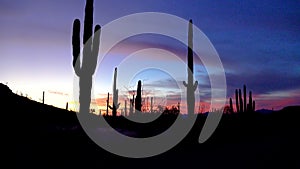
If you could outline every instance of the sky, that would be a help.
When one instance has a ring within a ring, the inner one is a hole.
[[[127,0],[112,0],[108,1],[94,0],[94,22],[103,26],[123,16],[143,12],[160,12],[174,15],[186,20],[193,19],[193,23],[205,34],[219,55],[225,71],[227,87],[227,98],[234,97],[234,91],[246,84],[248,90],[251,90],[258,109],[264,108],[277,110],[290,105],[300,105],[300,2],[292,0],[243,0],[213,1],[209,0],[197,1],[173,0],[167,1],[155,0],[151,1]],[[74,99],[73,90],[75,75],[72,66],[72,48],[71,41],[73,20],[77,18],[83,21],[85,0],[0,0],[0,82],[6,84],[16,93],[26,95],[39,102],[45,90],[45,103],[60,107],[65,107],[66,102],[72,103]],[[180,58],[182,62],[186,62],[187,47],[175,39],[159,35],[147,34],[130,37],[121,42],[110,51],[106,58],[101,61],[95,73],[94,98],[99,105],[101,109],[105,109],[105,102],[108,92],[112,93],[113,71],[115,66],[120,66],[117,79],[121,79],[130,69],[119,64],[126,62],[133,65],[139,65],[143,63],[158,63],[175,67],[181,62],[167,58],[175,54]],[[119,83],[121,107],[125,98],[132,98],[128,94],[136,89],[137,80],[142,80],[144,98],[154,97],[156,105],[162,105],[169,106],[177,104],[181,91],[182,84],[176,82],[186,80],[185,72],[175,77],[161,70],[154,69],[141,70],[129,79],[127,84]],[[208,104],[210,97],[210,82],[206,69],[201,60],[195,58],[195,79],[200,82],[196,94],[202,105]],[[173,31],[187,38],[187,34],[174,27]],[[143,28],[152,23],[138,22]],[[158,50],[142,50],[153,47]]]

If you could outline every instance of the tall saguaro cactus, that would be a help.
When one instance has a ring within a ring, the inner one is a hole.
[[[117,68],[115,68],[114,75],[113,90],[113,106],[109,106],[110,108],[111,110],[112,108],[112,115],[115,117],[117,114],[117,109],[119,108],[120,104],[119,102],[118,104],[118,89],[116,88],[117,78]]]
[[[139,80],[138,83],[137,90],[137,94],[135,100],[135,110],[139,112],[141,112],[142,103],[141,92],[141,80]]]
[[[94,36],[93,33],[93,0],[86,0],[85,13],[84,23],[83,42],[83,50],[81,53],[80,36],[80,19],[75,19],[73,23],[72,45],[73,47],[73,67],[76,74],[79,78],[79,85],[80,91],[79,95],[80,107],[79,113],[89,113],[89,110],[91,99],[92,77],[94,73],[96,68],[99,49],[100,37],[100,29],[101,29],[100,25],[96,25],[94,29]],[[81,62],[80,55],[82,53],[82,60]]]
[[[197,88],[198,82],[199,81],[195,81],[195,84],[194,81],[193,72],[194,68],[193,61],[193,25],[192,20],[189,21],[188,34],[188,65],[187,69],[188,75],[188,80],[187,84],[184,80],[183,84],[187,89],[187,102],[188,114],[190,115],[194,114],[195,100],[195,95],[194,93]]]

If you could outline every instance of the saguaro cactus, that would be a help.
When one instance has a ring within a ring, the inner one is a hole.
[[[142,103],[141,90],[141,80],[139,80],[138,83],[137,90],[137,94],[135,100],[135,110],[139,112],[141,112]]]
[[[108,117],[108,113],[109,109],[108,110],[109,106],[109,91],[107,95],[106,106],[106,114]]]
[[[89,109],[91,100],[92,77],[95,71],[99,49],[100,37],[100,29],[101,29],[100,25],[96,25],[94,29],[94,37],[93,34],[93,0],[86,0],[85,13],[84,24],[83,41],[82,62],[80,59],[81,48],[80,43],[80,19],[75,19],[73,23],[73,33],[72,37],[73,55],[73,67],[76,74],[79,78],[79,85],[80,91],[79,95],[80,107],[79,113],[89,113]]]
[[[43,90],[42,102],[44,105],[44,97],[45,99],[44,95],[45,97],[45,92]]]
[[[127,116],[127,100],[125,100],[125,101],[124,105],[125,103],[124,108],[124,116]]]
[[[114,75],[113,90],[113,106],[109,106],[110,108],[111,110],[112,108],[112,115],[115,116],[116,116],[117,112],[117,110],[119,107],[120,103],[118,103],[118,89],[116,88],[117,76],[117,68],[115,68]]]
[[[249,103],[247,103],[246,94],[247,90],[246,89],[246,85],[243,86],[243,90],[244,96],[243,94],[244,100],[243,100],[242,96],[241,89],[238,90],[238,89],[235,90],[236,104],[237,112],[251,112],[255,111],[255,101],[252,100],[252,93],[253,92],[249,91]]]
[[[187,69],[188,75],[188,80],[187,84],[184,80],[183,84],[187,89],[187,102],[188,114],[190,115],[194,114],[195,100],[195,90],[197,89],[198,81],[194,81],[196,82],[194,83],[193,71],[194,67],[193,62],[193,25],[192,20],[189,21],[188,36],[188,65]]]
[[[241,89],[239,89],[239,99],[240,105],[239,103],[240,108],[240,112],[244,112],[243,101],[241,91]]]
[[[153,97],[151,97],[150,104],[150,113],[153,113]]]
[[[233,106],[232,99],[231,97],[229,103],[230,101],[230,113],[233,113]]]
[[[236,106],[236,111],[239,112],[240,112],[239,105],[238,93],[238,89],[235,90]]]

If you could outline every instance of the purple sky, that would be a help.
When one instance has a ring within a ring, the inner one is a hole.
[[[165,12],[186,19],[193,19],[195,25],[203,31],[217,50],[226,72],[228,98],[233,96],[235,88],[242,88],[244,83],[252,91],[259,108],[273,108],[278,109],[288,105],[300,104],[300,2],[292,0],[282,1],[248,0],[214,1],[209,0],[188,2],[184,0],[163,1],[159,0],[150,1],[130,0],[115,0],[105,1],[95,0],[94,23],[104,25],[122,16],[139,12]],[[43,91],[48,91],[53,100],[57,95],[53,90],[64,94],[62,106],[71,96],[73,85],[73,69],[71,65],[72,59],[71,33],[73,20],[77,18],[83,20],[85,0],[0,0],[0,55],[1,59],[0,66],[1,70],[0,77],[0,82],[7,83],[15,91],[22,91],[37,100]],[[186,48],[170,38],[146,35],[134,37],[123,43],[120,48],[115,50],[114,57],[119,57],[140,48],[133,45],[138,44],[142,46],[155,47],[177,52],[185,62]],[[196,78],[200,83],[199,90],[204,91],[201,96],[206,99],[205,92],[210,86],[205,69],[199,60],[195,64]],[[104,94],[111,91],[112,76],[116,58],[107,62],[107,73],[103,80],[105,85],[97,94]],[[145,86],[156,86],[161,83],[168,84],[168,78],[161,73],[146,82]],[[141,75],[145,79],[152,75],[148,71],[148,75]],[[169,93],[167,89],[159,88]]]

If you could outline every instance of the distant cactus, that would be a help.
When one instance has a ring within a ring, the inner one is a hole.
[[[151,97],[150,104],[150,113],[153,113],[153,97]]]
[[[106,114],[108,117],[108,113],[109,109],[108,110],[109,106],[109,91],[107,95],[106,106]]]
[[[45,92],[43,90],[42,102],[44,104]]]
[[[85,8],[84,28],[83,37],[83,45],[84,45],[82,53],[83,57],[81,62],[80,55],[81,51],[80,38],[80,19],[75,19],[73,23],[72,45],[73,47],[73,67],[76,74],[79,78],[79,88],[80,86],[79,92],[80,108],[79,113],[88,113],[90,105],[91,99],[92,76],[94,74],[97,63],[97,59],[99,50],[100,36],[100,31],[101,27],[98,25],[95,26],[94,31],[94,37],[93,34],[93,0],[87,0]],[[90,41],[89,39],[93,37]]]
[[[135,99],[135,110],[139,112],[141,112],[142,104],[141,89],[141,84],[142,86],[141,81],[140,79],[138,82],[137,91],[137,95]]]
[[[247,90],[246,89],[246,85],[243,86],[244,99],[243,101],[242,96],[241,89],[238,90],[238,89],[235,90],[236,104],[237,113],[238,112],[254,112],[255,110],[255,101],[252,100],[252,93],[253,92],[249,91],[249,103],[247,103],[246,94]]]
[[[180,112],[180,102],[178,102],[177,107],[179,114]]]
[[[66,102],[66,110],[68,110],[68,102]]]
[[[236,112],[240,112],[239,105],[238,93],[238,89],[235,90],[236,104]]]
[[[128,116],[133,114],[134,98],[134,94],[133,97],[133,99],[130,99],[130,103],[129,114]]]
[[[112,109],[112,115],[115,117],[117,114],[117,109],[119,108],[120,104],[119,102],[118,104],[118,89],[116,89],[117,77],[117,68],[115,68],[114,75],[113,90],[113,106],[109,106],[110,109]]]
[[[241,91],[241,89],[239,89],[239,99],[240,105],[239,103],[240,108],[240,112],[244,112],[243,101]]]
[[[233,106],[232,99],[231,97],[229,103],[230,101],[230,111],[229,109],[230,113],[231,113],[235,112],[233,110]]]
[[[125,100],[124,107],[124,116],[127,116],[127,100]]]
[[[194,93],[196,90],[198,85],[198,81],[194,81],[196,82],[194,84],[193,69],[194,71],[193,59],[193,25],[192,20],[189,21],[188,36],[188,65],[187,69],[188,75],[188,80],[187,84],[184,80],[183,84],[187,89],[187,102],[188,114],[190,115],[194,114],[195,100],[195,93]]]

